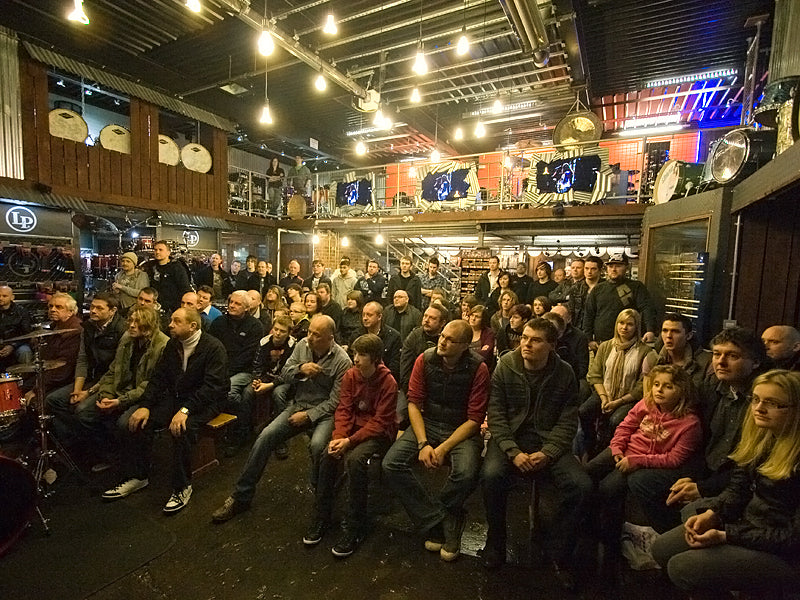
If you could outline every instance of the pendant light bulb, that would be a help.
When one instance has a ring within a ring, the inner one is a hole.
[[[456,140],[462,140],[463,138],[463,131],[461,127],[457,127],[454,133],[454,136]]]
[[[462,33],[458,40],[456,50],[458,55],[462,56],[466,54],[469,50],[469,40],[466,34],[465,29],[462,29]]]
[[[375,244],[379,245],[383,245],[385,242],[384,238],[382,234],[378,233],[375,238]]]
[[[337,34],[338,30],[335,20],[334,15],[330,12],[327,16],[325,24],[323,30],[324,34],[333,35]]]
[[[417,171],[416,167],[412,165],[409,169],[408,173],[408,177],[411,179],[416,179],[417,175]]]
[[[359,141],[356,145],[355,150],[358,155],[363,155],[367,152],[367,148],[363,141]]]
[[[201,5],[200,0],[186,0],[185,5],[190,11],[197,13],[201,12]]]
[[[262,109],[261,115],[258,121],[263,124],[272,124],[273,122],[270,111],[268,103],[265,103]]]
[[[90,21],[83,8],[83,0],[74,0],[74,8],[72,12],[67,16],[70,21],[78,22],[84,25],[90,24]]]
[[[412,70],[415,73],[420,76],[426,75],[428,71],[428,67],[423,47],[420,45],[417,51],[415,61]]]
[[[430,158],[431,162],[437,163],[440,162],[441,158],[441,154],[438,150],[438,149],[434,148],[430,154]]]
[[[264,29],[261,34],[258,40],[258,48],[261,55],[268,56],[273,52],[274,48],[274,41],[269,31]]]
[[[410,100],[413,103],[418,103],[421,101],[421,97],[418,88],[414,88],[411,95]]]
[[[376,127],[380,128],[383,126],[384,118],[383,114],[381,109],[379,108],[376,112],[374,117],[373,120],[373,125]]]
[[[479,121],[476,126],[475,131],[475,137],[480,138],[484,137],[485,133],[485,128],[483,124]]]
[[[320,91],[324,91],[326,89],[327,85],[326,80],[322,73],[320,73],[316,79],[315,81],[315,85],[316,89]]]
[[[314,245],[318,245],[320,241],[319,235],[315,234],[314,234],[312,238],[312,244]]]
[[[498,98],[494,100],[492,107],[492,113],[495,114],[500,114],[503,110],[503,105],[500,99]]]
[[[341,246],[344,247],[348,247],[349,245],[349,240],[347,236],[343,236],[341,239]]]

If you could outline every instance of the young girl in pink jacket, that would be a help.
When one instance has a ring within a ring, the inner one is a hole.
[[[661,365],[653,368],[647,378],[647,392],[644,398],[635,405],[617,428],[609,447],[588,463],[586,469],[596,486],[594,525],[604,546],[604,566],[613,568],[619,564],[621,531],[623,522],[628,475],[639,468],[658,468],[673,469],[682,465],[702,447],[702,429],[700,420],[694,411],[696,396],[690,377],[682,368],[674,365]]]

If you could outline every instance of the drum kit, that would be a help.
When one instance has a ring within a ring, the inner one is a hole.
[[[20,536],[34,514],[38,515],[46,534],[51,533],[48,523],[39,506],[40,500],[48,497],[53,493],[49,486],[55,479],[55,472],[52,467],[55,457],[85,479],[78,467],[52,432],[50,426],[51,416],[46,411],[44,376],[45,372],[64,366],[64,361],[41,359],[40,352],[49,336],[65,334],[78,331],[74,329],[49,330],[37,329],[29,333],[0,341],[0,346],[18,341],[31,343],[34,354],[33,363],[14,365],[8,368],[8,372],[0,375],[0,442],[8,442],[23,437],[31,429],[25,426],[33,423],[33,437],[25,443],[25,449],[16,460],[0,454],[0,553],[1,557]],[[20,385],[25,375],[34,375],[34,399],[29,403],[22,393]]]

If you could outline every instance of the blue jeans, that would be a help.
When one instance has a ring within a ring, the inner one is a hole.
[[[90,395],[82,401],[74,405],[70,403],[70,397],[74,388],[74,384],[69,384],[50,391],[45,398],[48,413],[52,416],[52,431],[61,443],[69,445],[80,435],[80,428],[77,414],[93,406],[97,399],[97,395]]]
[[[308,432],[311,438],[309,445],[309,450],[311,461],[311,480],[312,486],[316,487],[321,457],[326,450],[333,431],[333,421],[331,417],[325,417],[314,423],[299,427],[291,425],[288,420],[291,415],[297,412],[296,407],[289,407],[281,413],[268,425],[261,432],[253,445],[242,473],[237,482],[232,496],[238,502],[250,504],[255,493],[256,486],[262,475],[270,455],[278,446],[301,433]]]
[[[416,527],[421,531],[427,531],[442,521],[448,513],[457,513],[478,484],[478,477],[483,443],[480,436],[476,435],[456,445],[448,455],[451,464],[448,479],[436,498],[427,492],[412,467],[418,460],[417,440],[412,428],[408,427],[400,438],[396,440],[387,453],[382,463],[387,482],[399,499]],[[453,426],[424,419],[427,440],[435,447],[448,438],[456,428]]]
[[[234,424],[232,435],[236,443],[242,443],[247,440],[252,428],[252,419],[253,405],[255,397],[252,391],[252,387],[251,383],[253,379],[252,373],[247,372],[239,372],[230,377],[230,386],[228,397],[227,409],[238,418]]]

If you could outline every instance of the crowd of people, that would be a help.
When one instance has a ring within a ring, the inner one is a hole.
[[[403,506],[428,549],[447,562],[459,557],[468,497],[480,486],[488,529],[480,560],[490,570],[506,563],[508,496],[516,481],[534,478],[552,485],[556,512],[543,529],[544,554],[561,586],[574,589],[573,558],[579,530],[592,531],[600,545],[601,580],[613,584],[620,570],[622,524],[632,510],[660,534],[652,554],[677,586],[698,597],[731,590],[776,594],[793,583],[800,550],[800,476],[800,333],[790,325],[769,326],[760,337],[738,326],[720,331],[705,349],[696,342],[691,319],[674,312],[659,316],[644,284],[628,278],[628,257],[572,259],[568,274],[541,261],[530,276],[524,262],[506,273],[495,256],[472,294],[450,305],[448,283],[433,256],[422,274],[413,273],[411,257],[400,257],[398,271],[387,278],[372,259],[358,275],[344,256],[330,275],[321,260],[314,260],[307,278],[300,277],[300,264],[292,259],[278,280],[269,262],[250,256],[225,270],[219,253],[194,273],[170,257],[169,244],[157,241],[150,262],[125,252],[114,285],[90,299],[88,320],[81,322],[73,297],[54,293],[48,305],[52,329],[65,329],[42,349],[42,359],[64,361],[64,366],[45,372],[45,400],[58,441],[87,455],[95,472],[117,464],[120,483],[102,494],[105,501],[119,500],[149,485],[155,432],[168,428],[173,440],[171,491],[163,512],[178,513],[191,499],[191,451],[202,427],[221,410],[237,417],[226,438],[226,456],[250,448],[242,472],[210,519],[219,524],[249,510],[270,457],[286,458],[289,439],[307,433],[314,504],[302,542],[316,546],[336,523],[342,523],[331,552],[339,558],[351,555],[368,534],[368,463],[381,458],[384,482]],[[30,331],[30,322],[8,287],[0,286],[0,337],[6,340]],[[2,342],[0,361],[4,365],[32,360],[29,344]],[[268,425],[254,435],[256,406],[270,399]],[[344,472],[345,512],[335,520],[336,480]],[[447,470],[446,482],[438,491],[418,470]],[[33,381],[23,383],[28,402],[36,401]]]

